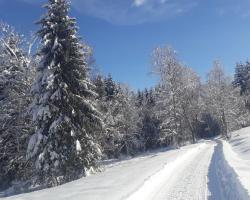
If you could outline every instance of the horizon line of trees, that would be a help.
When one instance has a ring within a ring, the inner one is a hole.
[[[79,37],[75,19],[68,16],[70,5],[67,0],[49,0],[46,6],[47,12],[39,22],[40,28],[37,35],[40,39],[36,53],[32,55],[32,48],[35,40],[27,40],[12,27],[4,23],[0,23],[0,170],[0,191],[10,187],[17,193],[33,188],[53,187],[80,178],[97,169],[99,160],[103,159],[118,158],[122,155],[128,155],[133,156],[140,152],[171,145],[177,147],[189,143],[194,143],[200,138],[209,138],[220,134],[225,138],[229,138],[231,131],[250,125],[250,62],[236,64],[235,77],[230,77],[224,72],[222,63],[218,60],[214,61],[213,67],[207,76],[207,80],[203,83],[195,71],[181,62],[175,50],[168,46],[160,46],[154,49],[152,55],[152,72],[161,78],[156,86],[135,92],[124,84],[114,81],[111,75],[106,76],[93,72],[93,50]]]

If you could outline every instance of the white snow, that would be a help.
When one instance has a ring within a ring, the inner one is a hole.
[[[166,183],[169,178],[174,172],[175,169],[179,166],[183,164],[185,164],[190,157],[200,152],[200,149],[205,147],[206,146],[204,143],[192,149],[188,150],[185,154],[181,155],[178,157],[173,162],[167,163],[164,165],[162,169],[152,176],[147,179],[140,188],[130,195],[126,200],[133,200],[144,199],[142,200],[151,199],[149,197],[159,188]]]
[[[197,149],[200,144],[187,146],[176,150],[157,152],[142,155],[135,158],[113,163],[105,166],[105,171],[98,173],[95,175],[90,176],[53,188],[38,191],[26,194],[22,194],[15,196],[10,197],[5,199],[26,200],[55,200],[53,199],[62,200],[77,200],[81,199],[86,200],[114,200],[125,199],[127,198],[143,185],[145,181],[149,179],[154,174],[161,171],[166,167],[168,163],[174,162],[177,158],[182,157],[187,157],[189,151],[196,152],[191,149]]]
[[[250,197],[250,127],[248,127],[232,133],[232,136],[229,142],[223,141],[223,150],[225,157],[226,160],[229,164],[234,170],[240,182]]]
[[[246,190],[243,186],[241,182],[238,177],[238,175],[235,171],[235,170],[230,164],[227,159],[227,154],[229,153],[225,151],[225,141],[221,140],[218,140],[216,145],[214,151],[209,169],[208,178],[209,179],[208,186],[212,192],[209,197],[209,199],[230,200],[249,200],[250,198]]]
[[[38,132],[36,133],[38,134],[34,134],[32,135],[30,140],[29,141],[27,151],[27,157],[28,159],[32,157],[37,153],[38,147],[40,144],[43,138],[43,135]]]
[[[79,152],[82,150],[81,145],[79,141],[80,140],[76,140],[76,150]]]
[[[183,147],[179,149],[147,153],[132,159],[123,160],[118,162],[113,160],[108,164],[102,166],[106,169],[101,172],[57,187],[20,195],[10,197],[5,199],[22,200],[51,200],[55,199],[62,200],[81,200],[148,200],[152,199],[161,200],[182,200],[180,199],[190,200],[250,200],[250,159],[249,155],[250,143],[250,128],[246,128],[232,134],[232,139],[228,142],[219,139],[210,141],[203,140],[196,144]],[[80,142],[76,140],[76,148],[80,149]]]
[[[53,52],[57,49],[59,44],[58,43],[58,37],[56,37],[54,41],[54,43],[51,51]]]
[[[75,135],[75,134],[74,130],[70,130],[72,131],[70,132],[72,137],[76,136]]]
[[[236,187],[241,197],[240,199],[245,200],[249,200],[250,198],[250,162],[246,160],[241,159],[232,149],[230,144],[228,142],[224,141],[223,142],[223,151],[225,158],[225,160],[229,166],[227,171],[230,171],[230,167],[232,172],[230,175],[235,179],[234,182],[235,182],[233,187],[229,188],[232,191],[234,191]],[[227,184],[225,181],[225,185]]]
[[[54,80],[55,78],[53,74],[49,74],[46,78],[47,78],[47,87],[46,88],[48,89],[52,87],[54,83]]]
[[[235,151],[238,155],[240,157],[243,159],[250,160],[250,127],[248,127],[239,130],[232,133],[232,137],[231,137],[230,141],[229,141],[232,146],[233,151]]]

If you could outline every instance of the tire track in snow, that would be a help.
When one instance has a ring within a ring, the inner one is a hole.
[[[185,168],[181,172],[176,174],[173,181],[170,185],[164,185],[166,191],[162,193],[159,192],[160,195],[155,198],[157,199],[186,200],[202,200],[207,199],[207,177],[208,171],[214,148],[213,150],[214,145],[209,145],[201,151],[195,156],[186,163],[185,164]]]
[[[132,193],[129,197],[125,198],[125,200],[137,200],[141,199],[145,200],[147,199],[153,194],[166,183],[166,180],[171,176],[175,169],[184,164],[192,157],[198,154],[208,145],[204,143],[200,144],[200,145],[189,150],[185,153],[176,158],[177,159],[169,163],[165,164],[163,168],[151,176],[147,178],[141,186],[136,191]]]
[[[234,157],[235,153],[231,150],[229,145],[227,142],[218,140],[215,149],[209,169],[209,180],[208,184],[210,191],[208,200],[218,200],[216,199],[225,200],[249,200],[250,198],[247,190],[245,189],[240,180],[239,174],[237,174],[237,169],[233,168],[230,164],[233,164],[227,161],[230,160],[230,157]],[[245,162],[241,160],[237,160],[237,165],[243,166]]]

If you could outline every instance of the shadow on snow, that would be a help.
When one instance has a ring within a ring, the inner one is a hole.
[[[237,175],[234,170],[228,163],[225,159],[223,152],[223,146],[221,141],[217,140],[216,139],[217,144],[215,147],[208,173],[208,189],[210,193],[208,199],[211,200],[249,200],[250,198],[247,191],[241,184]]]

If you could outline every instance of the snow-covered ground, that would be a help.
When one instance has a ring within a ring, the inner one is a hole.
[[[172,200],[201,200],[205,199],[214,200],[250,200],[250,128],[246,128],[232,134],[232,139],[228,142],[220,140],[208,141],[202,141],[194,145],[190,145],[176,150],[160,151],[142,155],[135,158],[105,165],[105,171],[58,187],[10,197],[5,199],[22,200],[55,200],[117,200],[145,200],[154,199],[161,200],[165,199]]]
[[[223,141],[223,151],[225,156],[225,160],[228,162],[229,166],[233,168],[238,180],[245,190],[245,191],[248,195],[249,198],[250,194],[250,127],[248,127],[232,133],[232,136],[229,142]]]
[[[10,199],[27,200],[36,200],[34,199],[43,200],[54,200],[55,198],[59,200],[64,200],[68,199],[73,200],[107,200],[116,200],[129,198],[129,196],[139,189],[151,176],[162,171],[167,164],[174,162],[177,158],[182,156],[197,148],[200,148],[201,144],[195,144],[197,145],[192,145],[181,148],[181,149],[155,153],[137,157],[133,159],[127,160],[114,164],[108,165],[104,172],[75,181],[55,188],[47,189],[35,192],[28,194],[23,194],[16,196],[10,197]]]
[[[232,137],[231,137],[230,141],[229,141],[232,146],[233,151],[235,151],[242,159],[246,160],[250,160],[250,127],[249,127],[238,130],[232,133]]]

